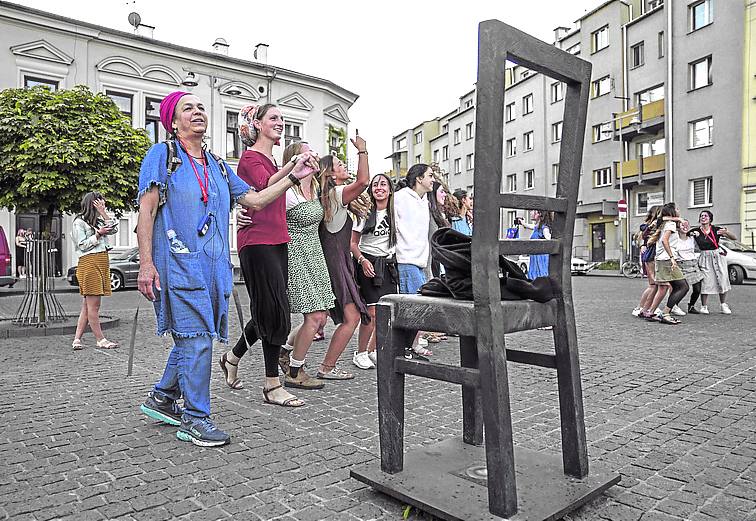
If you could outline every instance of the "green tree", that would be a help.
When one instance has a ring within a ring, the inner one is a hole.
[[[62,213],[76,213],[80,211],[80,202],[83,195],[90,191],[98,191],[106,198],[109,207],[118,213],[132,208],[137,189],[140,163],[150,145],[150,141],[145,131],[133,128],[128,117],[123,115],[109,97],[103,94],[94,94],[85,86],[77,86],[70,90],[52,91],[42,86],[25,89],[7,89],[0,93],[0,208],[44,211],[51,217],[56,208]]]

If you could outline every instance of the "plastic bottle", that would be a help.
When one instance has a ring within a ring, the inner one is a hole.
[[[173,253],[185,254],[190,252],[189,250],[177,236],[175,231],[173,229],[169,229],[166,233],[170,244],[170,248]]]

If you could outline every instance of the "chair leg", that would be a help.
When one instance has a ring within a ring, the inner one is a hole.
[[[479,387],[462,385],[462,392],[463,424],[463,439],[464,443],[474,445],[482,445],[483,441],[483,433],[482,410],[480,398]],[[460,361],[462,367],[473,368],[478,369],[478,355],[475,337],[460,336]]]
[[[512,428],[505,345],[503,334],[493,331],[485,332],[490,341],[486,342],[477,337],[477,348],[479,360],[480,380],[480,400],[487,404],[483,411],[483,417],[485,428],[485,442],[488,490],[489,511],[495,515],[507,518],[517,513],[517,496]]]
[[[588,463],[581,380],[574,310],[571,299],[559,299],[556,323],[553,330],[560,408],[563,465],[565,474],[578,478],[582,478],[588,475]]]
[[[392,307],[386,304],[376,304],[377,363],[379,434],[382,471],[391,474],[403,471],[404,397],[404,374],[395,371],[394,366],[395,357],[403,357],[405,348],[410,346],[412,341],[411,332],[392,328],[391,319]]]

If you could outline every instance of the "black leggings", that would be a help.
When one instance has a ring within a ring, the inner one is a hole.
[[[682,279],[680,280],[670,281],[669,283],[672,289],[667,302],[667,306],[671,308],[678,304],[682,301],[683,298],[688,291],[689,287],[687,280]]]
[[[689,307],[693,307],[699,299],[701,293],[702,285],[703,280],[692,284],[692,290],[689,302]]]
[[[262,338],[262,346],[265,368],[266,377],[279,377],[278,361],[279,355],[281,349],[281,345],[272,344]],[[232,351],[237,358],[242,358],[248,349],[248,345],[253,345],[258,339],[256,328],[252,320],[249,320],[245,327],[244,333],[237,342]]]

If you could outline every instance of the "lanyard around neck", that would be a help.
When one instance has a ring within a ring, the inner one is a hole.
[[[716,234],[714,233],[713,226],[712,228],[710,224],[709,228],[709,232],[704,235],[708,238],[709,238],[712,243],[715,247],[717,250],[719,247],[718,242],[716,238]]]
[[[202,196],[201,199],[204,205],[208,205],[209,177],[207,165],[208,161],[204,151],[202,153],[203,164],[204,180],[204,185],[203,183],[196,166],[194,157],[189,154],[188,149],[182,141],[181,144],[189,157],[191,165],[199,185]]]

